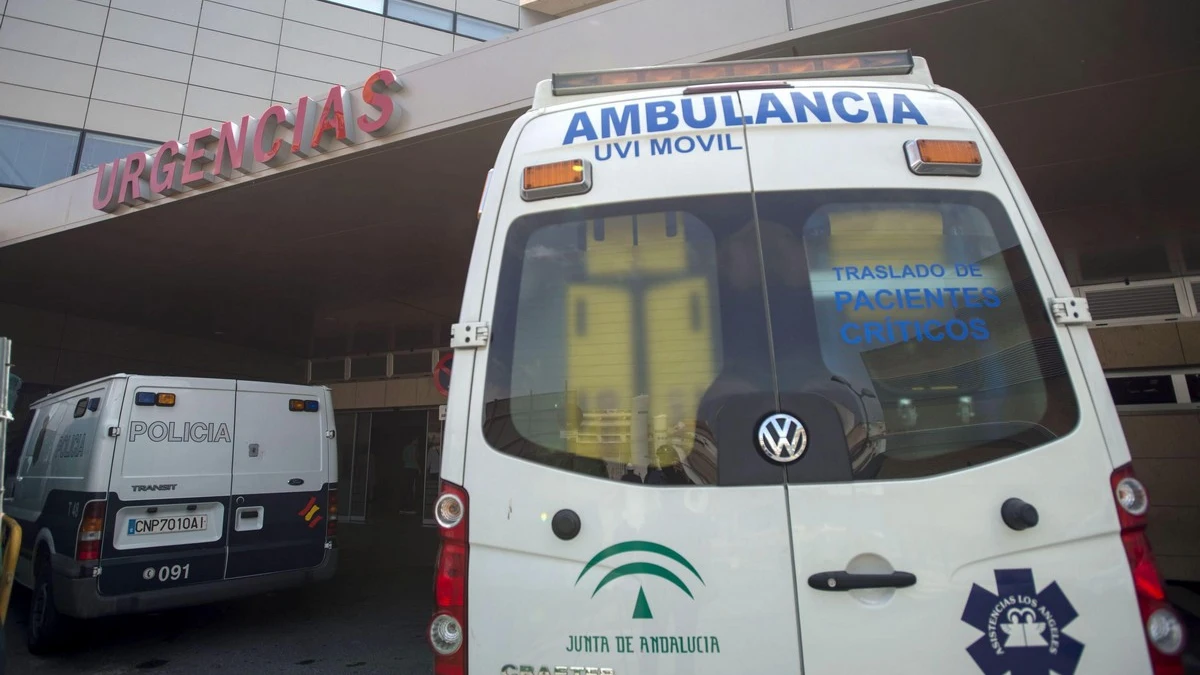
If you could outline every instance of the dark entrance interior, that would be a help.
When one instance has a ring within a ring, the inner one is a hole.
[[[410,409],[345,412],[337,414],[339,454],[338,486],[342,505],[339,520],[352,528],[357,525],[379,526],[430,523],[432,502],[437,490],[436,476],[440,465],[440,425],[438,410]]]

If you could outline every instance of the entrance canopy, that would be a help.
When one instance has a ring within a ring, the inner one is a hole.
[[[400,129],[391,136],[277,168],[267,168],[193,192],[106,214],[91,209],[94,173],[77,176],[0,205],[0,286],[7,290],[5,302],[248,346],[297,357],[353,352],[355,334],[381,324],[439,345],[458,312],[484,177],[512,120],[527,108],[536,82],[558,71],[718,59],[909,48],[928,59],[935,81],[960,92],[978,106],[1008,152],[1060,248],[1097,246],[1110,237],[1156,237],[1198,221],[1185,186],[1195,184],[1200,135],[1192,121],[1200,83],[1200,6],[1186,0],[1149,3],[1132,0],[985,0],[981,2],[857,2],[873,9],[851,15],[837,0],[793,0],[790,9],[777,0],[741,0],[735,22],[724,0],[624,0],[400,71],[404,116]]]

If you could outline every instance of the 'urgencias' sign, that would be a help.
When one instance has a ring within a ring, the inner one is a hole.
[[[226,121],[221,126],[201,129],[191,134],[185,145],[173,140],[165,142],[154,152],[136,152],[100,166],[96,176],[92,207],[110,213],[122,205],[135,205],[149,201],[153,195],[165,196],[179,193],[186,187],[195,187],[231,178],[236,173],[247,174],[262,166],[279,166],[291,156],[305,158],[336,148],[337,144],[350,145],[393,132],[399,124],[402,111],[394,96],[402,87],[392,70],[380,70],[367,80],[361,92],[361,99],[353,98],[345,87],[338,85],[331,88],[323,105],[306,95],[291,107],[272,105],[258,118],[247,114],[238,121]]]

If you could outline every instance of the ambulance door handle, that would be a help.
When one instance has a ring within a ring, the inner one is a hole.
[[[817,590],[838,592],[861,589],[880,588],[902,588],[912,586],[917,582],[914,574],[899,571],[888,574],[854,574],[843,571],[817,573],[808,578],[809,586]]]

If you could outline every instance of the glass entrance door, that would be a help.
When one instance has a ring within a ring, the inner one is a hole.
[[[427,449],[432,441],[428,431],[439,431],[436,409],[432,411],[422,410],[393,410],[338,413],[336,419],[338,427],[339,475],[338,480],[345,504],[344,511],[339,514],[344,523],[362,523],[424,515],[428,457]]]
[[[349,523],[365,523],[367,506],[370,464],[371,425],[373,413],[369,412],[352,413],[346,412],[335,415],[338,432],[338,476],[339,488],[345,499],[343,510],[339,515],[341,521]]]
[[[441,450],[444,419],[444,405],[440,409],[428,411],[425,453],[422,504],[422,524],[429,526],[437,525],[434,516],[434,504],[439,493],[440,485]]]

